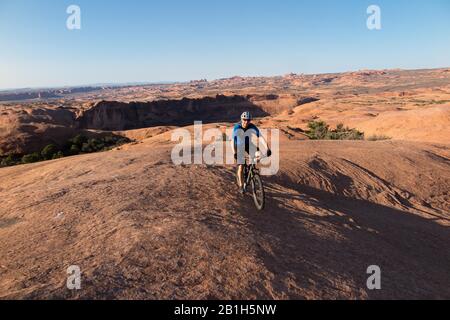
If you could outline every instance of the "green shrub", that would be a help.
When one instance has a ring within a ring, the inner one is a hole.
[[[331,140],[360,140],[364,139],[364,133],[352,128],[346,127],[345,128],[343,124],[338,124],[337,128],[334,130],[330,131],[330,135],[332,136]]]
[[[375,134],[370,136],[366,139],[369,141],[374,141],[389,140],[393,138],[382,134],[378,135],[379,134]]]
[[[81,146],[88,141],[87,137],[86,137],[83,135],[80,134],[76,136],[71,140],[72,144],[74,144],[78,146],[79,148],[83,147]]]
[[[72,144],[70,148],[70,151],[69,151],[71,155],[76,155],[80,153],[80,147],[76,144]]]
[[[11,166],[17,164],[18,160],[14,155],[11,154],[6,157],[2,159],[0,165],[3,166]]]
[[[85,136],[80,134],[66,142],[60,150],[56,145],[52,144],[47,145],[39,152],[35,152],[30,154],[24,155],[15,154],[0,156],[0,165],[1,167],[14,165],[22,163],[31,163],[46,160],[56,159],[64,157],[64,156],[77,155],[81,153],[88,153],[108,150],[116,146],[131,142],[131,140],[125,137],[110,135],[105,136],[101,138],[93,138],[89,139]]]
[[[39,153],[35,152],[34,153],[28,154],[23,156],[22,159],[22,163],[24,163],[24,164],[37,162],[42,160],[42,159]]]
[[[307,134],[310,138],[310,139],[317,140],[326,139],[329,130],[329,126],[323,121],[310,121],[308,124],[309,131],[308,129]]]
[[[62,158],[64,157],[64,153],[61,151],[59,151],[53,155],[52,158],[53,159],[57,159]]]
[[[103,142],[107,145],[112,145],[116,143],[117,139],[116,140],[114,136],[106,136],[103,138]]]
[[[130,140],[129,139],[125,137],[123,137],[119,138],[116,142],[116,145],[122,145],[130,142]]]
[[[46,160],[48,160],[52,159],[54,155],[58,152],[58,148],[54,144],[50,144],[48,145],[42,149],[41,154],[42,158]]]
[[[364,140],[364,133],[352,128],[346,127],[342,124],[338,124],[335,130],[330,130],[328,125],[323,121],[312,121],[308,123],[308,129],[306,132],[310,139],[315,140]]]
[[[100,140],[99,140],[95,138],[91,138],[93,139],[89,139],[88,142],[89,145],[94,146],[98,145],[100,142],[101,144]]]
[[[93,138],[88,141],[88,144],[91,150],[94,151],[98,151],[102,150],[105,146],[104,141],[103,143],[104,139],[98,140],[100,139]]]
[[[84,153],[90,153],[94,151],[89,143],[83,143],[82,148],[81,146],[81,151]]]

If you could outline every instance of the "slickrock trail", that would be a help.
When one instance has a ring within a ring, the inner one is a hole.
[[[276,176],[263,178],[267,188],[267,208],[261,213],[256,211],[250,198],[238,194],[231,166],[173,166],[170,156],[172,146],[165,133],[118,150],[0,169],[0,298],[53,299],[57,298],[108,299],[256,299],[363,299],[450,298],[450,152],[449,145],[399,141],[313,141],[281,140],[280,171]],[[380,265],[382,272],[382,291],[368,291],[366,268],[371,265]],[[80,266],[82,273],[82,290],[71,291],[66,288],[67,269],[71,264]]]

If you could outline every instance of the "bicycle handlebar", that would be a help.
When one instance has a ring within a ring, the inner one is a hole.
[[[244,159],[249,161],[253,160],[257,160],[255,161],[258,162],[262,160],[262,159],[269,158],[266,154],[265,156],[254,157],[252,160],[250,156],[246,155],[245,155]]]

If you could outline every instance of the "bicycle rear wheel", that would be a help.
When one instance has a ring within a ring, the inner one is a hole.
[[[260,176],[255,174],[251,182],[252,190],[253,197],[255,205],[257,209],[257,210],[261,211],[264,209],[265,205],[265,196],[263,184]]]

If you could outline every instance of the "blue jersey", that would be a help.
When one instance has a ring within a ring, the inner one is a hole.
[[[259,139],[260,135],[260,131],[259,130],[254,124],[250,123],[245,130],[242,126],[241,123],[238,123],[234,125],[232,137],[235,145],[243,145],[244,143],[247,145],[249,144],[251,140],[250,140],[255,134]],[[246,132],[250,130],[250,133]],[[245,140],[244,142],[244,138],[245,136]]]

